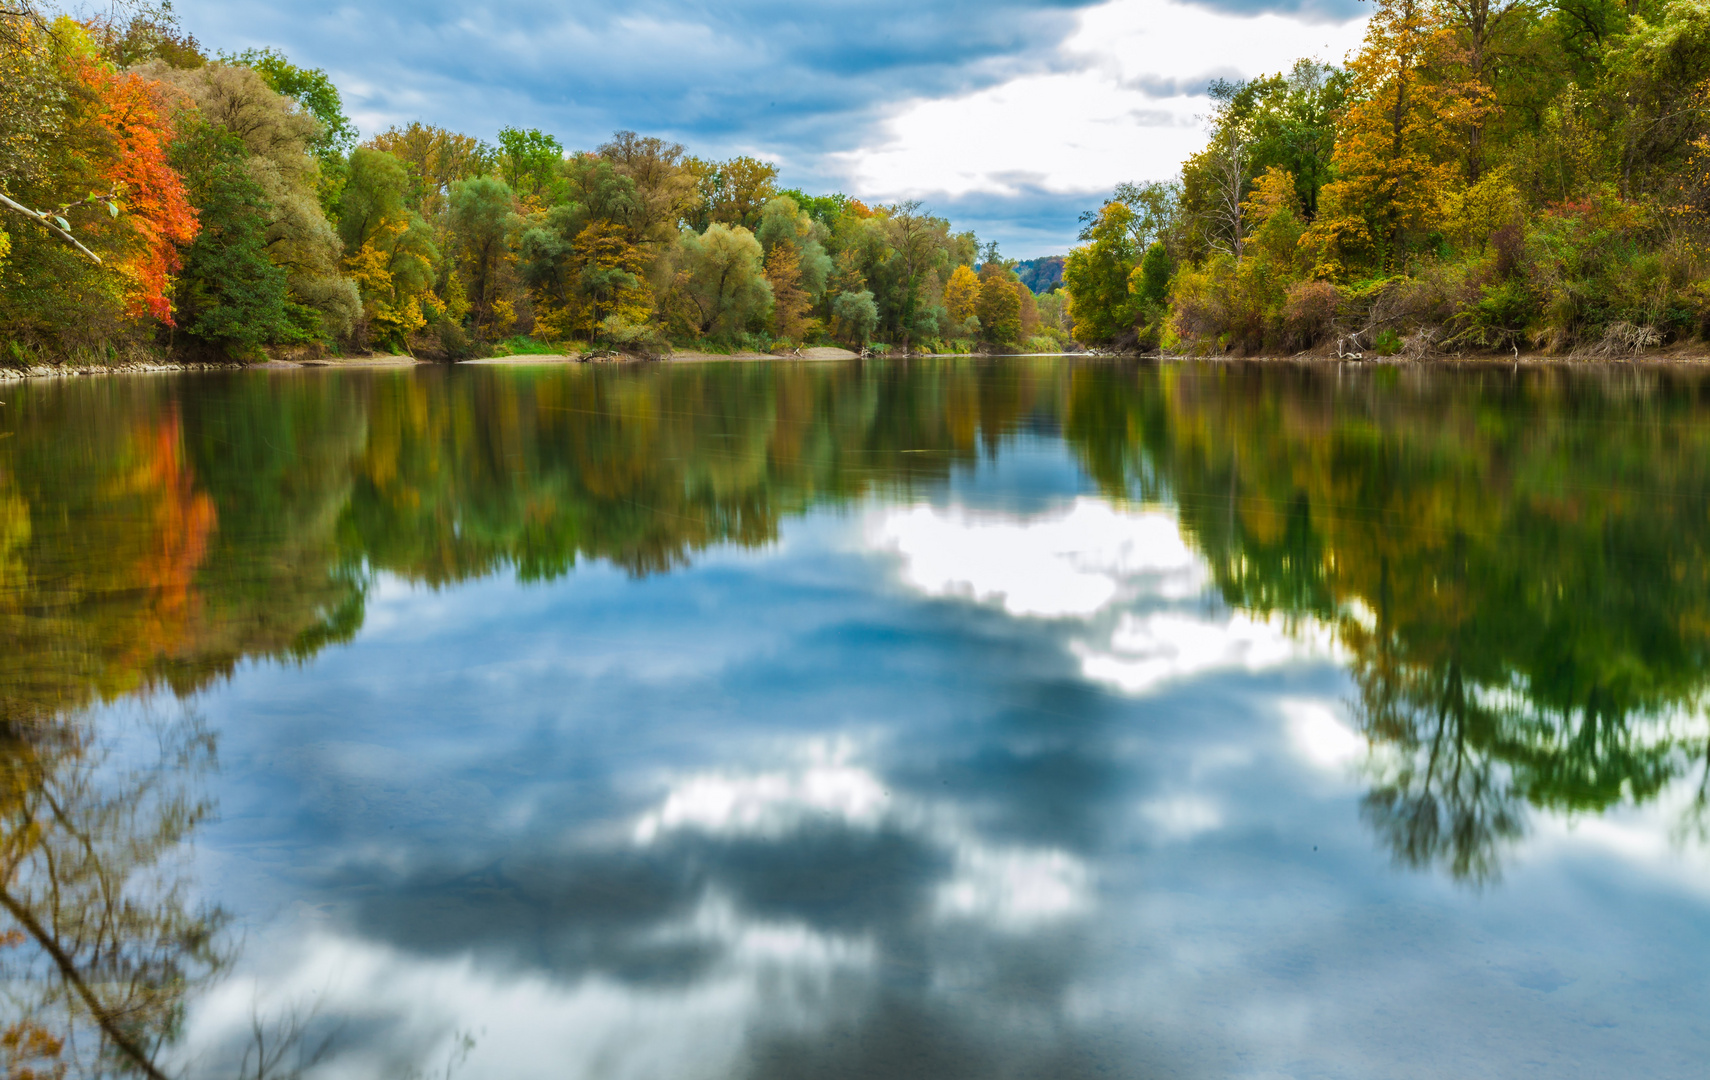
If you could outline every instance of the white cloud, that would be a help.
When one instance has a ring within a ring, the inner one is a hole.
[[[1368,745],[1365,739],[1345,724],[1333,703],[1315,700],[1296,699],[1279,701],[1278,706],[1284,717],[1291,743],[1298,754],[1313,764],[1328,770],[1341,771],[1366,751]]]
[[[1181,597],[1196,595],[1206,583],[1203,563],[1182,541],[1174,516],[1161,511],[1124,512],[1103,499],[1079,498],[1063,513],[1026,519],[973,513],[955,508],[943,511],[929,505],[882,513],[868,529],[869,543],[901,553],[905,583],[931,596],[962,596],[981,602],[998,602],[1012,615],[1054,618],[1091,616],[1125,594],[1132,578],[1148,578],[1152,594]]]
[[[938,890],[937,905],[940,917],[973,919],[995,929],[1014,932],[1085,912],[1091,905],[1091,873],[1084,862],[1061,850],[965,846],[958,851],[955,875]]]
[[[923,845],[949,854],[953,871],[935,890],[935,912],[940,919],[973,921],[996,932],[1020,933],[1089,911],[1092,904],[1093,873],[1081,858],[1059,848],[989,843],[951,803],[892,794],[873,771],[844,759],[827,761],[818,747],[809,747],[801,765],[760,772],[691,774],[673,780],[658,809],[642,815],[633,833],[636,844],[648,845],[675,831],[779,841],[796,831],[821,823],[870,832],[884,827],[915,836]]]
[[[744,836],[777,839],[814,821],[833,821],[846,826],[869,830],[877,827],[886,816],[888,793],[871,771],[842,764],[815,764],[799,770],[736,775],[710,774],[687,777],[675,784],[659,809],[644,815],[634,831],[637,843],[649,844],[662,834],[685,829],[726,837]]]
[[[1114,0],[1083,14],[1079,31],[1062,46],[1059,71],[1026,74],[994,87],[952,98],[916,100],[901,107],[887,124],[885,143],[831,157],[847,171],[860,194],[878,197],[985,192],[1014,196],[1028,184],[1061,193],[1107,189],[1124,180],[1164,179],[1174,174],[1185,157],[1205,144],[1200,117],[1210,111],[1209,99],[1197,90],[1212,77],[1250,77],[1287,69],[1302,56],[1338,62],[1362,39],[1364,18],[1342,23],[1311,22],[1274,13],[1241,16],[1168,0]]]
[[[1113,685],[1128,693],[1144,693],[1172,680],[1214,670],[1229,669],[1260,671],[1332,651],[1329,633],[1315,626],[1288,628],[1280,618],[1255,619],[1241,612],[1222,614],[1170,610],[1141,615],[1125,614],[1106,645],[1075,644],[1086,678]]]

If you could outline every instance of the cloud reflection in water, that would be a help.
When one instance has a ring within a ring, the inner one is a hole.
[[[1582,930],[1591,913],[1536,887],[1479,901],[1446,893],[1429,877],[1391,875],[1357,816],[1358,783],[1347,772],[1364,747],[1342,716],[1347,684],[1321,631],[1248,618],[1217,602],[1170,514],[1075,495],[1022,515],[971,500],[871,508],[863,519],[809,515],[778,549],[633,583],[585,570],[542,592],[489,583],[420,598],[446,617],[433,625],[412,617],[413,593],[391,594],[423,719],[393,718],[337,744],[393,748],[337,770],[298,865],[332,864],[320,879],[290,885],[304,900],[254,951],[254,981],[232,984],[193,1015],[192,1042],[207,1048],[244,1034],[250,992],[318,1000],[348,1023],[330,1077],[436,1068],[460,1030],[479,1042],[460,1076],[751,1077],[1230,1075],[1303,1061],[1355,1076],[1430,1057],[1446,1031],[1488,1029],[1503,1066],[1547,1043],[1583,1049],[1589,1005],[1570,996],[1613,971],[1622,956]],[[379,678],[387,654],[360,639],[347,654],[320,659],[315,702],[336,712],[340,681]],[[468,819],[424,825],[411,802],[356,798],[407,779],[410,788],[467,792]],[[536,658],[501,681],[452,674],[524,644]],[[1578,951],[1499,929],[1523,914],[1589,944]],[[513,717],[551,701],[559,714],[524,734]],[[549,662],[571,642],[575,663]]]

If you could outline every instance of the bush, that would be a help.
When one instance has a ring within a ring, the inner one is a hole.
[[[1289,287],[1284,308],[1284,327],[1289,345],[1298,350],[1309,349],[1321,343],[1330,335],[1342,298],[1335,286],[1326,281],[1303,281]]]

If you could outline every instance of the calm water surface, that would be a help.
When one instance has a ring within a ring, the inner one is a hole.
[[[0,392],[0,814],[4,1067],[96,1075],[530,1078],[1699,1077],[1710,1049],[1710,720],[1710,381],[1696,372],[1152,365],[1050,361],[251,373],[30,383]]]

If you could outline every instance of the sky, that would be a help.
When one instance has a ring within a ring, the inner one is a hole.
[[[212,50],[278,47],[300,65],[326,69],[344,94],[346,109],[365,136],[414,119],[491,139],[502,126],[539,127],[571,148],[592,148],[622,128],[674,139],[699,156],[755,155],[779,166],[781,185],[884,202],[913,198],[1020,259],[1063,253],[1073,244],[1079,212],[1098,205],[1118,182],[1169,179],[1185,156],[1203,145],[1208,83],[1287,70],[1298,57],[1339,62],[1361,39],[1365,14],[1359,0],[1110,0],[1098,4],[1068,0],[837,0],[816,4],[763,0],[644,0],[618,4],[532,0],[487,5],[463,0],[369,0],[365,3],[180,0],[174,5],[187,28]]]

